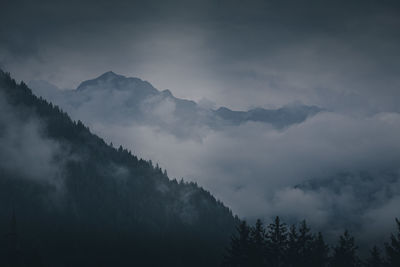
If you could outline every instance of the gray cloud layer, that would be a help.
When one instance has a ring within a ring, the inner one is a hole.
[[[380,243],[393,228],[393,218],[400,216],[398,209],[400,202],[399,186],[400,180],[399,170],[400,146],[400,113],[381,113],[368,117],[353,117],[327,112],[319,114],[299,125],[294,125],[283,131],[278,131],[259,123],[249,123],[236,127],[227,128],[223,131],[204,131],[202,141],[178,139],[174,136],[149,126],[140,125],[110,126],[99,123],[91,124],[95,131],[114,143],[127,145],[136,153],[145,158],[150,158],[167,168],[171,177],[183,177],[188,180],[193,180],[208,189],[241,216],[252,220],[258,216],[266,220],[276,215],[280,215],[291,221],[306,219],[317,229],[330,232],[334,237],[346,227],[365,241]],[[366,173],[369,179],[360,178],[360,173]],[[314,183],[315,187],[308,187],[308,183]]]
[[[394,96],[399,97],[397,88],[399,84],[399,36],[400,26],[398,2],[389,0],[381,1],[321,1],[309,0],[300,2],[291,0],[247,1],[162,1],[35,1],[7,1],[1,13],[0,39],[1,65],[19,77],[29,81],[34,78],[49,80],[63,88],[73,88],[80,81],[111,69],[119,73],[149,80],[159,89],[170,88],[176,96],[197,100],[207,98],[225,106],[243,109],[253,106],[275,107],[294,101],[334,108],[341,108],[364,112],[367,106],[374,111],[399,111]]]
[[[183,121],[174,100],[167,98],[158,99],[163,93],[139,100],[140,88],[122,90],[113,87],[113,83],[98,83],[91,89],[80,89],[75,92],[57,92],[47,84],[48,90],[40,90],[40,82],[34,90],[58,103],[76,119],[82,119],[97,133],[116,145],[122,144],[141,157],[155,161],[168,170],[170,176],[195,181],[209,190],[238,214],[252,220],[257,217],[267,219],[279,214],[292,221],[306,219],[316,228],[322,230],[330,229],[332,236],[348,227],[369,242],[373,239],[381,242],[393,224],[393,218],[400,215],[396,207],[400,204],[399,182],[400,150],[400,114],[395,112],[359,113],[336,111],[322,111],[302,122],[279,130],[266,123],[248,122],[238,125],[222,125],[216,128],[209,127],[206,122],[190,123]],[[127,108],[136,110],[136,106],[144,110],[132,113]],[[366,235],[379,226],[379,230]]]

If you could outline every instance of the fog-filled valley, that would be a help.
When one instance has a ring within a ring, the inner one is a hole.
[[[279,215],[294,223],[304,219],[333,237],[345,229],[350,229],[365,242],[382,242],[393,228],[393,220],[400,202],[399,178],[400,149],[398,139],[400,135],[400,117],[398,113],[384,112],[363,115],[294,103],[275,109],[256,108],[248,111],[233,111],[225,107],[215,108],[204,106],[193,101],[176,98],[169,90],[159,91],[149,83],[138,78],[129,78],[109,71],[94,79],[84,81],[74,90],[61,90],[44,82],[34,81],[29,84],[37,94],[60,106],[76,120],[81,119],[98,134],[117,146],[125,146],[144,158],[153,160],[168,170],[171,176],[197,182],[209,190],[237,213],[253,222],[257,218],[269,219]]]

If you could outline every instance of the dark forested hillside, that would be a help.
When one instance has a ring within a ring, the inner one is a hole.
[[[57,107],[34,95],[24,83],[18,84],[7,74],[0,70],[0,214],[1,256],[3,262],[12,262],[25,266],[216,266],[220,263],[223,250],[236,223],[231,211],[209,193],[195,184],[169,179],[165,171],[147,161],[138,158],[122,147],[116,148],[107,144],[80,122],[72,121],[69,116]]]

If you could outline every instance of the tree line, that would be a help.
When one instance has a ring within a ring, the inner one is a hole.
[[[358,256],[358,249],[353,236],[346,229],[343,234],[339,236],[337,242],[333,247],[327,244],[321,232],[313,233],[305,221],[303,221],[298,225],[293,225],[289,226],[277,216],[274,221],[268,225],[264,225],[260,219],[257,220],[254,226],[250,226],[246,221],[241,221],[236,228],[236,232],[232,237],[229,245],[226,250],[221,267],[243,267],[247,266],[256,267],[266,266],[271,267],[381,267],[400,267],[400,220],[396,219],[397,229],[397,233],[390,236],[390,240],[384,244],[382,252],[376,245],[371,249],[367,258],[363,260]]]

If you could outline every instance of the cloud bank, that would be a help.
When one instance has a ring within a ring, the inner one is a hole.
[[[96,133],[116,146],[123,145],[140,157],[159,163],[161,167],[167,169],[170,177],[194,181],[209,190],[239,215],[250,220],[261,218],[267,221],[278,214],[291,222],[307,219],[317,230],[329,230],[332,237],[347,227],[368,242],[374,239],[378,244],[392,228],[394,217],[400,216],[395,208],[400,198],[398,187],[400,180],[400,112],[371,112],[366,106],[362,113],[340,108],[333,110],[325,109],[302,121],[283,128],[275,127],[271,124],[251,121],[239,124],[228,124],[218,120],[212,122],[219,125],[211,127],[207,120],[208,109],[202,109],[199,116],[189,113],[196,109],[185,109],[186,105],[196,107],[194,102],[174,98],[169,91],[159,92],[152,87],[145,91],[141,85],[150,86],[134,77],[133,83],[141,86],[134,86],[124,78],[115,80],[116,75],[107,73],[105,81],[99,78],[85,82],[75,91],[60,91],[48,85],[37,87],[34,91],[47,97],[69,112],[75,120],[82,119]],[[295,113],[301,111],[299,104],[293,104]],[[371,227],[379,227],[380,231],[371,231]],[[141,98],[142,94],[150,96]]]
[[[4,97],[0,94],[0,169],[16,179],[26,178],[45,183],[58,187],[62,186],[61,180],[63,168],[63,164],[66,154],[63,146],[45,136],[44,128],[41,121],[33,116],[29,110],[21,110],[10,105],[6,102]]]
[[[392,229],[394,217],[398,216],[400,167],[400,113],[379,113],[364,117],[331,112],[322,112],[300,124],[290,126],[284,130],[277,130],[265,124],[252,122],[238,126],[226,127],[221,132],[203,128],[201,141],[194,139],[180,139],[154,127],[143,125],[107,125],[92,122],[91,127],[110,142],[127,146],[140,156],[160,163],[162,167],[167,169],[170,176],[195,181],[209,190],[239,215],[251,220],[260,217],[266,220],[276,215],[281,215],[290,221],[307,220],[318,229],[332,229],[332,236],[345,228],[349,228],[367,239],[382,237],[382,233]],[[381,232],[365,235],[378,225]]]

